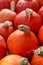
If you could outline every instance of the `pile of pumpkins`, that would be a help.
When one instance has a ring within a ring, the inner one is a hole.
[[[0,65],[43,65],[43,0],[0,0]]]

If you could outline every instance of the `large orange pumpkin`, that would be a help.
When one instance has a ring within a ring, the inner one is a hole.
[[[13,24],[13,23],[9,21],[5,21],[4,23],[0,23],[0,35],[2,35],[6,40],[10,34],[14,31]]]
[[[14,26],[16,30],[18,26],[18,25],[23,24],[24,24],[30,27],[31,30],[35,33],[38,31],[42,23],[40,15],[36,13],[36,12],[32,10],[27,8],[27,9],[19,13],[16,17],[14,21]]]
[[[14,31],[8,38],[7,43],[8,49],[11,55],[12,54],[18,54],[25,57],[30,58],[32,56],[33,52],[33,50],[37,48],[38,46],[38,41],[36,37],[33,32],[31,32],[29,27],[24,25],[19,25],[19,30]]]
[[[32,59],[31,65],[43,65],[43,46],[42,46],[38,48],[35,52]]]
[[[9,55],[0,60],[0,65],[30,65],[30,63],[29,63],[27,58],[24,58],[18,55]]]
[[[4,39],[0,34],[0,59],[4,57],[6,54],[6,50],[7,52],[6,48],[7,49],[5,40]]]

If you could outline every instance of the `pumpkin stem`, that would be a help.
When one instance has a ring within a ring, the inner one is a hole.
[[[43,50],[40,49],[42,48],[39,48],[35,50],[34,53],[39,54],[37,55],[43,56]]]
[[[25,25],[18,25],[18,29],[25,32],[25,33],[29,33],[30,31],[30,27],[29,27]]]
[[[22,58],[21,62],[20,60],[20,65],[28,65],[28,59],[26,58]]]
[[[11,11],[13,11],[14,13],[15,9],[15,2],[13,0],[11,3]]]
[[[26,11],[26,14],[29,19],[29,21],[32,16],[33,11],[32,10],[27,8],[25,11]]]
[[[9,21],[5,21],[4,24],[5,27],[8,27],[13,25],[13,23]]]

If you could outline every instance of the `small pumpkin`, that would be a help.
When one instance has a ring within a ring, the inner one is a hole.
[[[6,43],[3,37],[3,36],[0,35],[0,59],[2,59],[6,54],[7,48]]]
[[[37,1],[35,0],[19,0],[17,4],[16,5],[16,12],[18,13],[26,9],[27,8],[33,9],[34,11],[38,12],[39,8],[39,5]]]
[[[24,58],[18,55],[9,55],[7,56],[2,59],[1,58],[0,65],[30,65],[30,63],[29,63],[27,58]]]
[[[33,9],[26,8],[26,9],[19,13],[16,17],[14,21],[14,26],[16,30],[18,27],[18,25],[23,24],[29,26],[31,30],[35,33],[37,32],[42,24],[41,18],[39,14],[32,10]]]
[[[43,5],[39,10],[39,12],[38,12],[42,19],[42,24],[43,22]]]
[[[14,31],[13,24],[13,23],[9,21],[5,21],[4,23],[0,23],[0,35],[2,35],[5,39],[8,38],[9,35]]]
[[[41,45],[43,45],[43,25],[42,25],[39,30],[38,34],[38,38],[40,42]]]
[[[32,59],[31,65],[43,65],[43,46],[39,47],[36,51],[35,49],[35,52]]]
[[[15,4],[13,0],[11,3],[11,10],[7,9],[2,9],[0,12],[0,23],[7,21],[7,20],[13,22],[17,14],[14,12],[15,8]]]
[[[18,30],[14,31],[8,38],[7,43],[8,49],[10,54],[16,54],[29,58],[32,56],[33,52],[34,51],[30,51],[38,48],[38,41],[36,37],[33,32],[31,32],[29,27],[24,25],[19,25],[18,28]]]

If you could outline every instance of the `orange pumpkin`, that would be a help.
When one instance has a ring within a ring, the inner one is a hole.
[[[14,31],[13,24],[13,23],[9,21],[5,21],[4,23],[0,23],[0,35],[2,35],[5,39],[8,38],[9,35]]]
[[[31,30],[35,33],[37,32],[42,24],[41,18],[39,14],[38,14],[34,11],[30,9],[27,8],[27,9],[19,13],[16,17],[14,21],[14,26],[16,30],[18,27],[18,25],[23,24],[29,26]]]
[[[7,20],[11,21],[12,23],[14,19],[15,19],[16,15],[16,13],[11,11],[12,10],[6,9],[4,9],[0,11],[0,21],[1,23],[6,21]]]
[[[19,25],[18,27],[19,29],[13,32],[8,38],[7,43],[8,49],[11,55],[12,54],[18,54],[25,57],[30,58],[32,56],[33,52],[34,51],[30,51],[35,49],[38,48],[38,41],[36,37],[33,32],[31,32],[29,27],[24,25]]]
[[[6,43],[3,37],[0,35],[0,59],[6,55],[6,51],[7,47],[6,48]]]
[[[42,25],[39,30],[38,34],[38,38],[40,42],[41,45],[43,45],[43,25]]]
[[[29,63],[27,58],[24,58],[18,55],[9,55],[5,57],[1,60],[0,61],[0,65],[30,65],[30,63]]]
[[[43,46],[42,46],[38,48],[35,52],[32,59],[31,65],[43,65]]]

